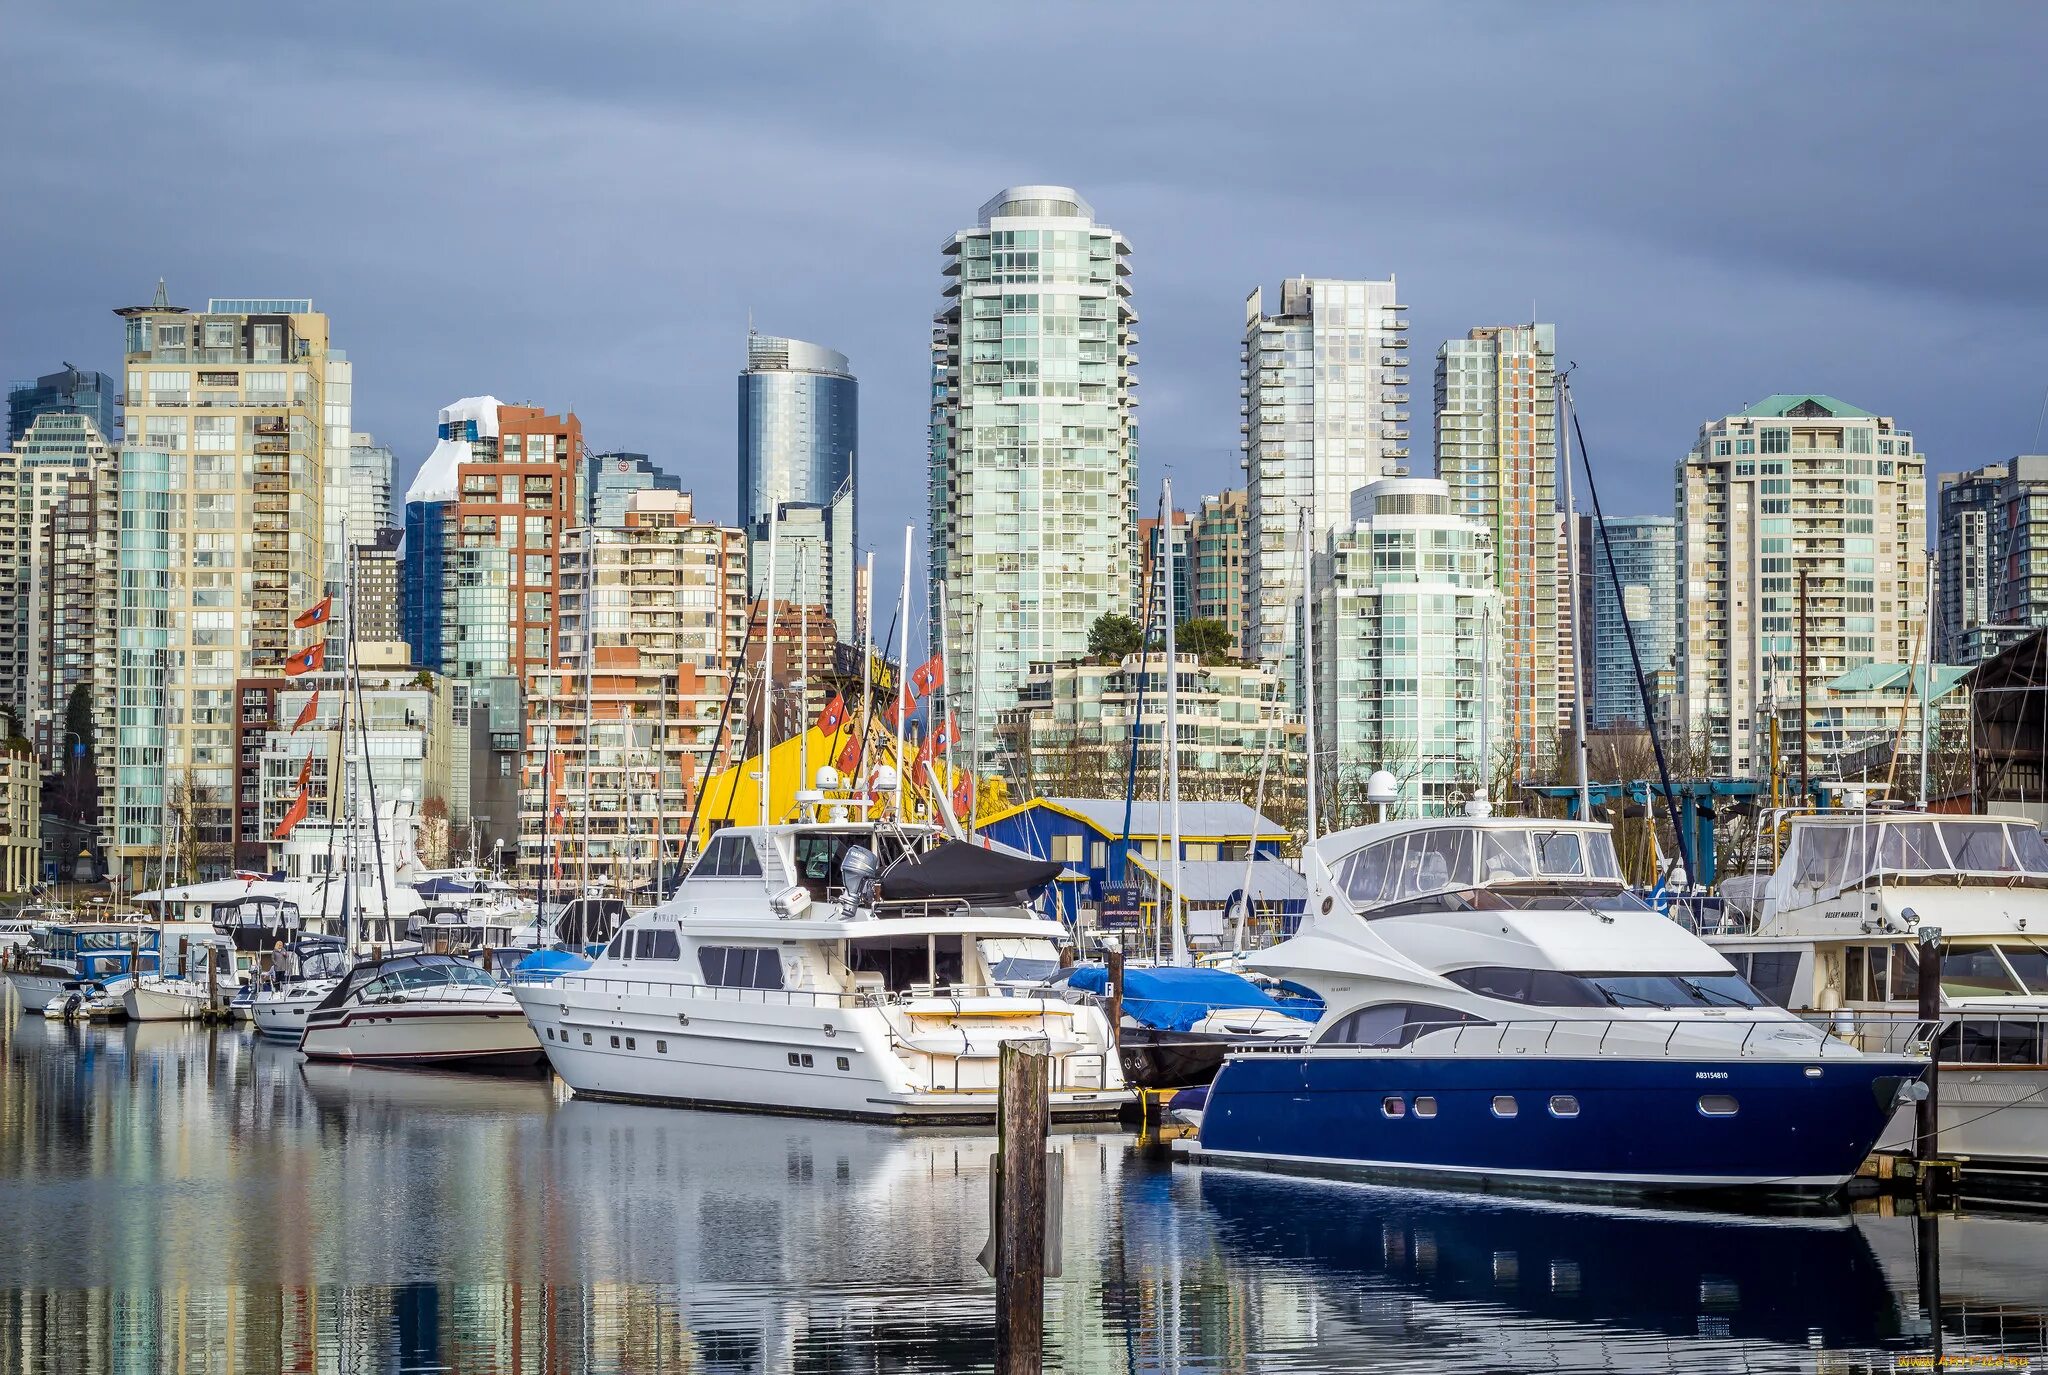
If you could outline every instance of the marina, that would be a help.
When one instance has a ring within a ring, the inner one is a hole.
[[[0,1272],[0,1369],[32,1375],[150,1369],[757,1372],[990,1370],[996,1293],[973,1257],[987,1238],[989,1131],[895,1127],[575,1100],[549,1078],[389,1070],[310,1062],[245,1030],[173,1022],[84,1027],[27,1017],[0,1026],[0,1210],[11,1230]],[[1971,1209],[1912,1217],[1884,1198],[1794,1216],[1573,1204],[1329,1182],[1169,1163],[1114,1126],[1054,1134],[1066,1170],[1057,1275],[1047,1278],[1045,1369],[1067,1371],[1890,1370],[1937,1351],[1952,1361],[2038,1360],[2048,1348],[2048,1221]]]

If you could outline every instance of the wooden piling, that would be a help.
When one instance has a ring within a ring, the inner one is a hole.
[[[1123,997],[1124,957],[1121,944],[1107,947],[1105,957],[1108,1003],[1108,1017],[1113,1049],[1120,1052],[1120,1026]]]
[[[997,1303],[995,1372],[999,1375],[1036,1375],[1042,1368],[1047,1182],[1046,1148],[1049,1125],[1049,1047],[1045,1042],[1012,1040],[1001,1043],[999,1066],[998,1110],[997,1207],[995,1241]]]

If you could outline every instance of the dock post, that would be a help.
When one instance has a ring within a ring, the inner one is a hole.
[[[1108,1017],[1111,1034],[1112,1050],[1120,1052],[1120,1024],[1123,998],[1124,954],[1119,943],[1105,948],[1105,959],[1108,1001]]]
[[[207,1017],[211,1019],[218,1016],[221,1010],[219,986],[218,951],[214,949],[208,950],[207,997]]]
[[[1939,1071],[1940,1037],[1942,933],[1939,927],[1922,924],[1918,929],[1918,1020],[1929,1028],[1929,1058],[1923,1081],[1927,1094],[1915,1104],[1915,1161],[1919,1162],[1918,1183],[1923,1207],[1932,1202],[1935,1172],[1925,1166],[1938,1153]]]
[[[1036,1375],[1042,1368],[1047,1182],[1046,1148],[1049,1125],[1049,1047],[1045,1042],[1006,1040],[1000,1047],[995,1247],[997,1303],[995,1372],[999,1375]]]

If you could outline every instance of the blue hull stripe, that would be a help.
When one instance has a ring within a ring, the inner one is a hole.
[[[1923,1066],[1906,1058],[1832,1058],[1820,1061],[1422,1057],[1400,1055],[1305,1055],[1242,1056],[1228,1062],[1210,1090],[1200,1126],[1200,1152],[1262,1161],[1629,1188],[1817,1187],[1852,1176],[1887,1124],[1897,1083],[1917,1077]],[[1734,1099],[1733,1115],[1709,1115],[1700,1101],[1707,1096]]]

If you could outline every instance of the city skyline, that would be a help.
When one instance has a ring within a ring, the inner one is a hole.
[[[158,275],[179,290],[287,291],[316,299],[357,362],[355,424],[396,448],[400,490],[430,446],[412,442],[447,398],[486,391],[578,410],[594,450],[647,451],[718,516],[733,510],[729,361],[748,327],[829,341],[857,361],[871,474],[862,532],[890,586],[905,521],[923,524],[915,480],[926,416],[931,252],[992,186],[1042,181],[1074,186],[1138,247],[1135,289],[1146,323],[1141,491],[1168,471],[1190,496],[1236,486],[1236,350],[1244,289],[1296,273],[1399,278],[1417,356],[1478,324],[1535,317],[1557,322],[1611,512],[1668,511],[1664,467],[1684,453],[1699,423],[1786,388],[1877,398],[1916,428],[1934,471],[1961,471],[2033,450],[2048,335],[2036,309],[2048,264],[2025,232],[2041,194],[2023,178],[1989,174],[2043,122],[2016,94],[2038,13],[1968,11],[1846,29],[1818,11],[1776,16],[1768,49],[1727,11],[1584,13],[1490,23],[1383,11],[1321,11],[1328,41],[1289,56],[1303,82],[1320,81],[1364,41],[1411,52],[1381,90],[1336,97],[1337,118],[1290,134],[1318,174],[1254,197],[1213,173],[1266,136],[1260,118],[1219,113],[1198,93],[1235,65],[1250,17],[1160,31],[1141,14],[1104,16],[1093,41],[1124,46],[1126,94],[1194,139],[1139,130],[1150,156],[1133,163],[1078,112],[1051,111],[1027,148],[959,149],[917,117],[908,69],[963,98],[970,84],[921,52],[1000,37],[1021,61],[1044,55],[1050,38],[979,15],[839,16],[797,27],[776,15],[498,12],[483,32],[437,16],[298,16],[291,34],[234,22],[204,37],[147,9],[84,14],[31,5],[13,26],[44,58],[0,94],[0,111],[106,135],[104,175],[81,185],[58,150],[12,148],[13,186],[67,210],[0,225],[10,258],[66,264],[20,280],[0,330],[0,371],[10,378],[116,366],[105,309],[148,297]],[[231,222],[201,215],[179,148],[235,146],[260,162],[283,134],[240,127],[231,143],[204,106],[171,106],[119,138],[122,74],[96,70],[92,53],[115,40],[150,47],[163,63],[228,64],[324,109],[320,126],[291,133],[330,174],[339,197],[285,194]],[[1472,93],[1509,66],[1561,73],[1548,114],[1558,139],[1484,148],[1505,95],[1441,100],[1414,133],[1360,142],[1350,131],[1456,71]],[[446,164],[561,181],[568,210],[476,218],[437,193]],[[1873,213],[1842,216],[1748,189],[1818,166],[1840,182],[1874,174]],[[561,51],[520,98],[545,108],[520,120],[485,78],[512,52]],[[740,87],[765,84],[789,96],[788,108],[741,130],[716,117]],[[750,56],[774,48],[806,72],[831,53],[863,58],[813,91]],[[838,249],[809,251],[820,204],[831,202]],[[146,236],[117,207],[140,196],[163,206]],[[332,205],[411,206],[371,226]],[[1901,307],[1932,324],[1934,346],[1896,330]],[[517,325],[528,298],[550,302],[548,330]],[[560,141],[530,136],[549,116],[568,121]],[[601,61],[615,66],[602,93],[583,79]],[[1495,227],[1508,205],[1525,217],[1513,236]],[[1823,67],[1799,58],[1819,45],[1841,54]],[[637,169],[648,158],[670,169],[656,184]]]

